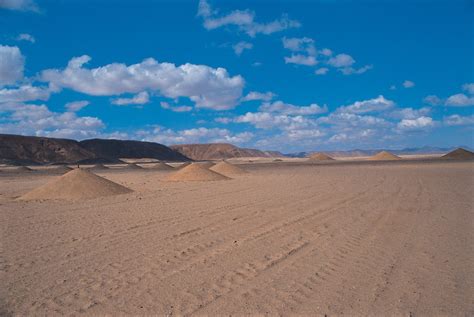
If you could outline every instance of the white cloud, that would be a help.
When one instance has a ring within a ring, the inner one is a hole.
[[[424,130],[430,128],[434,126],[434,122],[431,117],[429,117],[424,116],[414,119],[403,119],[403,120],[399,122],[397,126],[399,130],[409,130],[407,131]]]
[[[72,112],[67,112],[61,113],[50,111],[46,105],[39,105],[16,103],[5,103],[0,105],[0,112],[4,119],[0,124],[0,133],[5,133],[42,136],[69,138],[81,139],[98,136],[100,131],[104,128],[104,124],[99,118],[93,117],[80,117]]]
[[[231,47],[233,48],[236,55],[240,56],[244,51],[245,50],[249,50],[253,48],[253,44],[245,41],[241,41]]]
[[[315,56],[317,52],[316,53],[316,49],[314,45],[314,40],[310,38],[305,37],[301,38],[289,38],[284,37],[282,40],[284,48],[288,49],[291,51],[296,52],[300,52],[304,51],[309,55]]]
[[[369,100],[357,101],[351,105],[339,107],[337,110],[339,112],[360,114],[372,112],[379,112],[387,110],[392,108],[396,104],[392,101],[387,99],[384,96],[380,95],[376,98],[370,99]]]
[[[427,95],[423,100],[423,102],[433,106],[441,105],[444,102],[438,96],[434,95]]]
[[[321,50],[320,49],[319,54],[329,57],[327,56],[331,56],[333,54],[332,50],[328,49],[329,48],[325,48]]]
[[[173,106],[171,105],[167,102],[160,102],[160,106],[164,109],[170,110],[174,112],[188,112],[192,110],[193,108],[190,106]]]
[[[289,19],[285,14],[281,18],[268,23],[259,23],[255,21],[255,13],[249,10],[235,10],[225,15],[217,16],[218,12],[212,9],[209,3],[205,0],[200,0],[198,7],[198,13],[197,15],[203,18],[203,25],[207,30],[211,30],[226,26],[235,26],[241,31],[252,37],[256,36],[258,34],[266,34],[266,35],[292,28],[297,28],[302,25],[297,21]]]
[[[414,82],[409,80],[405,80],[402,85],[403,85],[404,88],[411,88],[415,86],[415,83]]]
[[[301,54],[293,54],[289,57],[284,57],[285,63],[297,64],[302,65],[308,66],[312,66],[317,64],[317,61],[315,57],[313,56],[309,56]]]
[[[21,102],[38,100],[42,100],[44,101],[49,99],[51,92],[50,88],[44,87],[36,87],[29,85],[24,85],[17,88],[7,89],[8,88],[0,89],[0,103],[5,102]]]
[[[317,69],[315,72],[316,75],[324,75],[328,73],[329,69],[325,67],[324,67]]]
[[[313,121],[304,117],[300,115],[296,116],[292,116],[281,114],[276,115],[268,112],[247,112],[246,114],[238,116],[232,120],[232,122],[239,123],[247,123],[251,124],[257,128],[262,129],[273,129],[288,130],[301,129],[306,128],[312,125]]]
[[[273,99],[276,95],[274,93],[270,92],[262,93],[254,91],[250,91],[246,96],[241,99],[242,102],[251,101],[261,100],[265,101],[269,101]]]
[[[66,103],[65,108],[70,112],[76,112],[89,105],[91,103],[88,101],[83,100],[81,101],[77,101]]]
[[[149,94],[145,91],[144,91],[137,94],[131,98],[118,98],[111,101],[112,104],[119,105],[131,105],[129,104],[141,105],[145,104],[149,102]]]
[[[0,45],[0,86],[12,84],[23,78],[24,64],[24,58],[20,51],[18,47],[14,46],[6,46]]]
[[[456,114],[443,118],[443,123],[448,126],[462,126],[466,125],[470,126],[474,125],[474,115],[466,116],[461,116]]]
[[[168,98],[187,97],[193,101],[197,107],[218,110],[232,109],[236,106],[241,96],[245,80],[240,76],[230,77],[226,69],[222,68],[213,68],[205,65],[185,64],[178,67],[171,63],[159,63],[152,58],[146,59],[140,63],[127,66],[126,64],[115,63],[91,69],[83,68],[84,64],[90,61],[90,56],[84,55],[70,60],[66,68],[62,70],[54,69],[42,71],[41,79],[59,87],[68,88],[90,95],[103,96],[119,95],[125,93],[136,93],[146,90],[153,90]]]
[[[397,109],[391,112],[390,112],[389,116],[393,118],[400,119],[414,119],[425,116],[429,115],[431,112],[431,108],[427,107],[424,107],[419,109],[407,108],[403,108]]]
[[[27,41],[33,43],[35,43],[36,40],[35,39],[32,35],[26,33],[22,33],[18,35],[16,39],[18,41]]]
[[[391,123],[385,119],[373,116],[367,115],[360,115],[352,113],[342,112],[334,112],[329,115],[325,117],[318,118],[317,122],[321,124],[330,124],[336,127],[336,130],[339,130],[347,128],[351,128],[381,127],[390,127]]]
[[[329,59],[327,63],[332,66],[337,68],[344,67],[348,67],[354,64],[356,62],[355,61],[350,55],[346,54],[339,54]]]
[[[474,83],[467,83],[462,86],[463,90],[467,91],[470,94],[474,94]]]
[[[272,103],[265,103],[260,106],[259,111],[264,112],[276,112],[281,113],[287,115],[310,115],[319,114],[327,112],[327,107],[325,106],[321,107],[316,104],[312,104],[308,106],[297,106],[280,101],[276,101]]]
[[[397,90],[396,85],[392,85],[388,88],[391,90],[396,90],[396,88]]]
[[[339,68],[339,71],[343,73],[344,75],[359,74],[365,73],[367,71],[373,68],[373,65],[366,65],[364,66],[359,68],[347,67]]]
[[[28,11],[39,12],[39,8],[34,0],[1,0],[0,3],[0,9],[5,9],[23,11]]]
[[[467,95],[460,93],[461,94],[456,94],[451,96],[446,99],[445,104],[447,106],[459,107],[474,106],[474,97],[468,97]]]

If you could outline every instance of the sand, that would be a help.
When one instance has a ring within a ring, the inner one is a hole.
[[[175,168],[180,169],[184,168],[185,167],[190,165],[192,163],[188,162],[184,162],[186,163],[183,163],[175,167]]]
[[[59,315],[115,316],[120,315],[247,315],[320,316],[324,315],[381,316],[470,316],[474,310],[474,259],[473,198],[474,162],[446,161],[423,163],[393,162],[389,164],[317,165],[300,163],[294,166],[268,163],[248,164],[244,167],[252,173],[252,177],[240,177],[227,182],[163,182],[166,173],[145,177],[141,171],[124,173],[111,169],[106,178],[133,189],[134,193],[73,202],[33,201],[15,201],[16,197],[55,178],[42,173],[26,173],[22,175],[0,174],[0,226],[1,232],[0,315],[44,316]]]
[[[470,151],[466,150],[462,148],[459,148],[455,150],[450,152],[443,156],[441,157],[444,159],[467,160],[471,160],[474,159],[474,153]]]
[[[213,181],[226,180],[230,178],[208,169],[198,163],[194,163],[180,169],[172,174],[165,179],[168,181]]]
[[[335,159],[333,158],[328,155],[324,153],[314,153],[316,154],[312,154],[309,158],[309,160],[320,161],[331,161]]]
[[[143,167],[140,166],[136,164],[132,163],[133,164],[128,164],[124,167],[120,169],[124,170],[143,170]]]
[[[3,172],[18,173],[26,173],[33,172],[34,170],[26,166],[14,166],[16,167],[11,167],[3,169]]]
[[[109,168],[102,164],[96,164],[92,166],[87,168],[89,170],[94,171],[98,171],[105,170],[109,169]]]
[[[174,168],[168,164],[159,162],[159,163],[154,164],[150,167],[148,168],[155,170],[167,171],[174,170]]]
[[[387,160],[400,160],[402,159],[398,156],[386,151],[382,151],[373,156],[368,158],[368,160],[382,160],[380,161]]]
[[[241,175],[248,174],[248,172],[239,167],[224,161],[223,161],[216,164],[209,169],[213,171],[226,176],[228,177],[232,177]]]
[[[128,193],[132,191],[125,187],[101,177],[83,169],[75,169],[58,178],[23,195],[18,199],[23,200],[81,200]]]

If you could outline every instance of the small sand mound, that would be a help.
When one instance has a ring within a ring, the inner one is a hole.
[[[228,177],[232,176],[236,176],[241,175],[249,173],[248,172],[235,165],[223,161],[218,163],[209,169],[211,170]]]
[[[90,167],[86,169],[96,171],[110,169],[102,164],[96,164],[91,167]]]
[[[183,163],[175,168],[180,169],[181,169],[190,165],[192,163],[188,162],[184,162],[186,163]]]
[[[28,167],[24,166],[16,166],[18,167],[14,167],[7,170],[3,170],[6,171],[16,173],[33,172],[34,170]]]
[[[443,156],[442,157],[442,158],[447,159],[464,160],[467,160],[474,159],[474,153],[465,149],[461,148],[459,148],[457,149],[452,151]]]
[[[27,193],[19,198],[21,200],[42,200],[46,199],[55,200],[82,200],[114,195],[129,193],[131,190],[123,186],[96,175],[83,169],[75,169],[52,181]]]
[[[196,163],[193,163],[177,171],[165,179],[168,181],[210,181],[225,180],[229,179],[229,178],[216,172],[203,167]]]
[[[154,164],[154,165],[150,167],[150,169],[157,170],[167,171],[168,170],[173,170],[175,169],[171,166],[167,164],[163,163],[159,162],[161,163]]]
[[[400,157],[386,151],[382,151],[373,156],[367,159],[370,160],[401,160],[401,158]]]
[[[324,153],[314,153],[316,154],[312,154],[309,158],[309,160],[316,161],[330,161],[335,160],[335,159]]]
[[[128,164],[124,167],[121,169],[130,170],[142,170],[144,169],[140,166],[136,164],[132,163],[130,164]]]
[[[64,173],[68,172],[72,170],[73,169],[66,165],[60,165],[49,169],[48,171],[50,171],[58,173]]]

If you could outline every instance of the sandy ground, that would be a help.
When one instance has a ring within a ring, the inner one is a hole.
[[[42,175],[0,175],[0,315],[139,314],[253,315],[258,314],[308,315],[325,314],[374,315],[474,315],[474,162],[442,162],[428,164],[342,165],[312,165],[292,166],[273,164],[246,165],[249,175],[227,181],[183,183],[162,182],[169,173],[151,171],[105,172],[100,175],[133,189],[134,193],[80,202],[16,202],[14,198],[55,177]]]

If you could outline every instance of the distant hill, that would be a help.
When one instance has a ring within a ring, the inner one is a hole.
[[[449,152],[459,147],[444,148],[440,147],[434,147],[424,146],[426,147],[412,148],[406,148],[399,150],[382,149],[364,150],[358,149],[343,151],[322,151],[325,153],[333,157],[351,157],[368,156],[372,156],[380,152],[384,151],[388,151],[396,155],[405,155],[428,154],[444,154]],[[298,152],[294,153],[286,154],[286,156],[291,157],[298,157],[302,158],[305,157],[309,157],[313,152]],[[470,147],[462,146],[464,148],[468,148]]]
[[[28,136],[12,135],[0,134],[0,163],[15,164],[21,165],[32,164],[78,163],[87,164],[117,162],[119,158],[152,158],[160,160],[173,161],[189,161],[189,159],[180,153],[165,146],[157,143],[134,141],[110,140],[97,139],[87,140],[79,142],[75,140]]]
[[[223,143],[213,143],[209,144],[194,144],[172,145],[171,148],[194,160],[213,160],[243,157],[283,157],[284,155],[279,152],[273,151],[264,151],[253,149],[240,148],[231,144]]]

